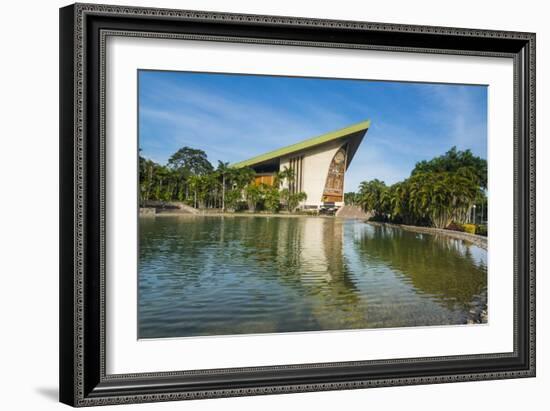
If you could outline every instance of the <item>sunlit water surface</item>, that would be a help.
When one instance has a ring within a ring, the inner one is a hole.
[[[487,251],[468,243],[443,236],[413,233],[396,228],[375,226],[356,220],[315,217],[219,217],[162,216],[140,218],[138,327],[140,338],[178,337],[251,333],[262,333],[464,324],[472,321],[472,313],[486,308],[487,266]]]

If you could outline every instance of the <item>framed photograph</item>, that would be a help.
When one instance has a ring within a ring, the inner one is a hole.
[[[82,406],[527,377],[535,376],[535,34],[531,33],[82,4],[60,9],[60,204],[61,208],[60,305],[60,400],[68,405]]]

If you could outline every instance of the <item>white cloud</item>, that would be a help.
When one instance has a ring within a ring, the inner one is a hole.
[[[144,90],[145,106],[139,107],[142,118],[155,129],[142,130],[142,142],[146,143],[146,154],[163,164],[172,152],[185,145],[201,148],[206,151],[212,164],[219,160],[234,162],[344,126],[354,121],[364,112],[372,121],[372,126],[354,158],[346,177],[346,190],[354,190],[361,181],[377,178],[391,184],[408,177],[416,162],[442,154],[454,145],[461,149],[470,148],[477,154],[486,154],[486,126],[484,116],[473,108],[480,106],[466,86],[416,85],[413,104],[409,100],[400,106],[376,105],[376,100],[363,104],[358,89],[346,90],[355,94],[325,92],[320,102],[308,97],[300,101],[291,90],[284,105],[280,94],[274,101],[231,93],[220,90],[178,85],[171,82],[155,81],[155,86]]]
[[[200,146],[213,156],[220,156],[211,160],[222,159],[232,161],[238,161],[271,149],[322,133],[334,127],[335,122],[346,126],[346,118],[320,106],[313,106],[306,103],[298,110],[308,112],[306,117],[282,107],[256,102],[234,96],[226,96],[198,89],[177,87],[166,84],[156,88],[154,94],[147,94],[147,102],[161,103],[166,109],[153,108],[149,106],[140,106],[140,113],[143,120],[164,124],[169,133],[163,135],[163,144],[172,146],[176,149],[183,145],[197,146],[197,137],[200,137]],[[308,118],[315,118],[319,121],[304,121]]]
[[[487,145],[487,135],[486,112],[479,112],[479,104],[476,104],[475,98],[471,92],[471,86],[455,86],[451,87],[439,85],[427,85],[421,89],[429,99],[433,100],[432,104],[434,108],[423,113],[423,120],[436,124],[446,129],[447,133],[444,137],[449,140],[460,149],[470,149],[478,154],[486,155]],[[483,108],[487,109],[486,104]]]

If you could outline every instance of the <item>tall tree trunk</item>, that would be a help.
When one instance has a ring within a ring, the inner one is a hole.
[[[144,199],[149,200],[150,198],[150,193],[152,181],[152,165],[150,165],[149,168],[149,175],[146,192],[146,198]]]
[[[225,175],[222,175],[222,212],[225,212]]]

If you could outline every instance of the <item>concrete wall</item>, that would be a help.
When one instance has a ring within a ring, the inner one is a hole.
[[[322,206],[322,197],[329,167],[332,160],[337,151],[345,142],[339,141],[333,141],[318,147],[314,147],[302,153],[304,157],[303,160],[303,185],[302,189],[307,195],[307,200],[300,205],[302,206]],[[280,166],[280,170],[283,170],[285,166],[289,168],[289,162],[290,158],[296,156],[296,153],[291,156],[286,156],[281,158]],[[343,203],[335,203],[338,207],[344,204]]]
[[[140,207],[139,211],[139,215],[142,216],[155,216],[156,214],[156,209],[151,207]]]

